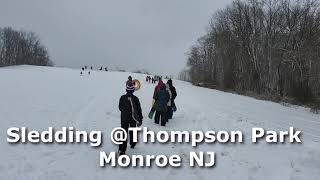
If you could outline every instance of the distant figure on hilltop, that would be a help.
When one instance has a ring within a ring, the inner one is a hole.
[[[146,76],[146,82],[150,83],[151,81],[151,76],[147,75],[149,76]]]

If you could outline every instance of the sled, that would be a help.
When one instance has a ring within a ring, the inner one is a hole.
[[[141,84],[139,80],[135,79],[133,81],[135,89],[135,91],[136,91],[140,90],[141,86]]]
[[[153,117],[155,113],[156,109],[153,107],[152,107],[148,115],[149,119],[153,119]]]
[[[155,108],[155,100],[153,99],[152,103],[152,107],[148,115],[149,119],[153,119],[153,117],[155,113],[156,109]]]

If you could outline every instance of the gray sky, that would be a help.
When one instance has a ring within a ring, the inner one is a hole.
[[[117,67],[129,70],[146,69],[153,73],[170,74],[176,75],[186,65],[186,58],[185,54],[190,46],[203,34],[211,16],[216,10],[224,7],[232,0],[112,0],[0,0],[0,27],[10,26],[16,29],[23,30],[33,31],[38,34],[49,51],[51,58],[57,66],[78,67],[84,66],[85,64],[97,66],[105,65],[113,68]]]

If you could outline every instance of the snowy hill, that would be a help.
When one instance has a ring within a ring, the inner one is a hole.
[[[251,127],[262,127],[268,130],[286,130],[291,126],[303,131],[303,144],[269,144],[263,143],[253,144],[249,143],[241,144],[202,144],[196,150],[213,151],[217,153],[217,165],[213,168],[192,168],[185,166],[178,168],[161,168],[157,167],[147,168],[99,168],[99,151],[116,151],[117,147],[105,136],[103,146],[95,149],[85,144],[49,145],[18,144],[12,146],[6,142],[8,128],[25,126],[30,129],[45,130],[50,126],[56,127],[71,126],[83,130],[103,130],[107,137],[112,129],[119,126],[120,120],[120,113],[118,109],[119,98],[125,91],[125,82],[130,74],[117,72],[101,72],[95,71],[88,75],[80,76],[80,71],[71,69],[28,66],[19,66],[0,69],[0,179],[13,180],[52,180],[127,179],[208,179],[229,180],[233,179],[242,180],[254,179],[265,180],[318,180],[320,176],[320,116],[308,112],[302,108],[285,107],[280,104],[258,100],[251,98],[193,86],[189,83],[173,80],[178,92],[177,104],[178,110],[174,115],[174,119],[169,122],[165,128],[155,125],[147,116],[150,107],[154,85],[145,83],[143,75],[135,74],[131,75],[142,82],[142,89],[135,93],[140,99],[144,116],[144,126],[156,131],[161,130],[241,130],[247,134],[251,133]],[[135,149],[129,149],[127,154],[178,154],[186,157],[194,148],[189,144],[145,144],[139,143]],[[250,140],[249,135],[244,138]]]

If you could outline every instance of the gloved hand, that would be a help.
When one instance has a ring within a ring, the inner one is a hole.
[[[152,101],[151,107],[155,107],[155,104],[156,100],[154,98]]]
[[[142,121],[138,121],[137,124],[138,128],[139,127],[142,125]]]

